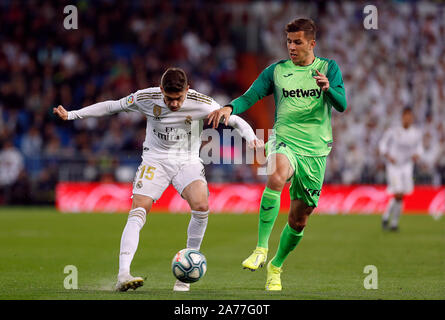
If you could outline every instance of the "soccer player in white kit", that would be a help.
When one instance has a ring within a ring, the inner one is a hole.
[[[140,90],[119,100],[100,102],[75,111],[68,112],[60,105],[52,111],[64,120],[83,119],[89,117],[99,117],[123,111],[139,111],[147,117],[146,138],[143,144],[142,162],[136,173],[133,185],[132,206],[122,235],[120,247],[118,280],[116,286],[116,291],[126,291],[130,288],[135,289],[143,285],[144,280],[140,277],[133,277],[130,273],[130,266],[139,243],[139,233],[146,221],[146,216],[155,201],[160,198],[165,189],[171,184],[188,203],[191,209],[191,217],[187,231],[187,247],[199,250],[204,236],[208,220],[209,209],[208,204],[208,190],[202,162],[199,156],[200,136],[204,119],[211,112],[222,107],[216,101],[189,88],[186,74],[181,68],[170,68],[162,75],[160,87],[156,87]],[[235,128],[248,143],[249,147],[264,147],[264,142],[258,139],[250,126],[238,116],[230,116],[229,125]],[[189,291],[190,285],[177,280],[173,289],[177,291]]]
[[[414,187],[413,174],[414,164],[419,158],[423,152],[422,137],[422,131],[413,126],[414,117],[411,108],[405,108],[402,113],[402,117],[401,126],[392,127],[385,132],[379,143],[379,153],[384,156],[386,161],[386,173],[388,188],[388,192],[393,195],[382,217],[382,228],[385,230],[398,231],[399,227],[399,220],[403,207],[403,200],[404,196],[411,193]]]

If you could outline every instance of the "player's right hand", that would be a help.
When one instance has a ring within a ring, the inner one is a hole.
[[[68,120],[68,113],[65,108],[61,105],[60,104],[57,108],[53,108],[53,113],[57,115],[63,120]]]
[[[224,123],[227,127],[229,119],[231,112],[232,114],[232,107],[230,106],[226,106],[224,107],[219,109],[212,112],[206,117],[210,120],[208,120],[208,125],[212,124],[213,129],[217,128],[221,120],[223,117]]]

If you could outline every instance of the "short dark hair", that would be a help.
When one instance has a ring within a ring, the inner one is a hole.
[[[405,106],[402,110],[402,114],[408,113],[412,113],[413,115],[413,108],[410,106]]]
[[[168,68],[164,73],[161,78],[161,85],[163,88],[165,92],[181,92],[187,87],[188,83],[187,77],[185,71],[180,68],[175,68],[171,67],[173,68]]]
[[[316,39],[316,36],[317,28],[313,20],[308,18],[298,18],[300,19],[295,19],[287,24],[285,28],[286,33],[303,31],[307,39],[314,40]]]

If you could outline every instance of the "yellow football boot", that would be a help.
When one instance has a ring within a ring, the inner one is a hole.
[[[250,271],[254,271],[263,266],[267,259],[267,255],[268,249],[259,247],[257,247],[249,257],[242,262],[242,265],[244,269],[249,269]]]
[[[282,268],[275,267],[275,266],[271,264],[271,260],[267,266],[267,278],[265,287],[266,291],[281,291],[282,289],[281,280],[280,275],[282,271]]]

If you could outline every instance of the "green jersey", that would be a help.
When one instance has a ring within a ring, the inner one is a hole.
[[[345,90],[340,69],[335,61],[319,57],[315,57],[314,63],[306,66],[297,66],[290,60],[283,60],[271,65],[264,70],[244,94],[230,103],[233,108],[232,114],[238,114],[244,112],[259,100],[268,95],[273,93],[276,107],[274,129],[277,144],[283,142],[297,154],[307,156],[327,156],[332,148],[331,108],[332,106],[342,113],[346,108]],[[324,93],[317,84],[313,76],[317,75],[315,69],[327,76],[331,87]]]

